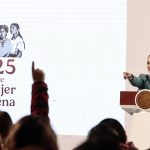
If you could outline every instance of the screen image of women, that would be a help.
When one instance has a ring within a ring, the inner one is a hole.
[[[18,58],[22,57],[22,54],[25,49],[25,45],[22,35],[20,33],[20,28],[18,24],[16,23],[12,23],[10,26],[10,32],[12,35],[11,42],[12,46],[11,51],[9,55],[9,57],[18,57]]]
[[[11,42],[7,37],[8,30],[8,26],[6,25],[0,25],[0,57],[8,57],[11,50]]]

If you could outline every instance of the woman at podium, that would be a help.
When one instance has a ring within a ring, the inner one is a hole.
[[[127,72],[123,72],[123,75],[124,79],[128,79],[131,84],[132,85],[136,87],[140,90],[145,89],[149,89],[150,91],[150,74],[145,74],[141,74],[137,77],[131,73]],[[149,73],[150,73],[150,54],[147,58],[147,68]]]

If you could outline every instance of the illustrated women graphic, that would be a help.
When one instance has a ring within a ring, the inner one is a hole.
[[[0,57],[8,57],[11,50],[11,42],[7,37],[8,30],[8,26],[6,25],[0,25]]]
[[[25,49],[25,45],[22,35],[20,33],[20,28],[18,24],[16,23],[12,23],[10,26],[10,32],[12,35],[11,41],[12,47],[11,52],[9,56],[10,57],[16,57],[21,58],[22,56],[22,54]]]

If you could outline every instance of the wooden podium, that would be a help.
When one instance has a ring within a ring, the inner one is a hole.
[[[141,111],[142,110],[138,108],[135,103],[135,97],[137,93],[137,91],[120,91],[120,104],[121,108],[127,112],[128,113],[132,115],[134,114],[132,113],[136,113]]]
[[[130,129],[128,135],[128,139],[129,141],[133,141],[137,148],[138,146],[139,150],[142,150],[150,148],[150,142],[149,144],[150,134],[150,129],[149,131],[150,123],[150,112],[146,111],[144,111],[139,108],[138,107],[135,102],[135,97],[137,93],[136,91],[120,91],[120,104],[121,108],[127,112],[127,113],[131,114],[131,116],[130,121],[129,119],[127,123],[130,124]]]

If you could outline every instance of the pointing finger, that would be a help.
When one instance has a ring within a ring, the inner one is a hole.
[[[32,63],[32,72],[34,72],[35,68],[34,61]]]

